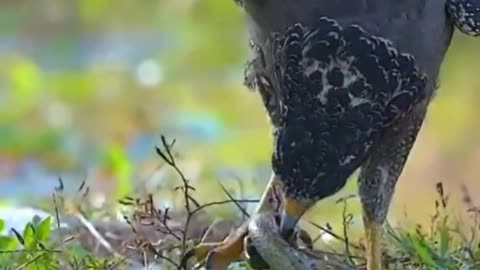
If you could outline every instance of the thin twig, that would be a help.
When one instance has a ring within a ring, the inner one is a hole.
[[[242,213],[242,214],[248,218],[251,216],[248,213],[238,202],[228,191],[220,182],[219,184],[222,189],[232,202],[235,203],[235,204]]]
[[[353,260],[353,256],[350,250],[350,242],[348,232],[349,225],[350,225],[353,218],[352,214],[347,213],[348,206],[347,204],[347,200],[349,199],[344,199],[343,202],[342,221],[343,219],[343,233],[345,241],[344,240],[345,246],[345,253],[347,254],[347,258],[348,260],[352,265],[356,263]]]
[[[346,240],[341,236],[337,234],[331,230],[323,226],[318,224],[311,221],[308,222],[308,223],[325,233],[342,242],[346,242]],[[360,246],[353,243],[349,242],[349,246],[355,249],[359,250],[363,250],[364,249]]]
[[[230,200],[217,201],[203,204],[191,212],[193,213],[191,214],[195,214],[204,209],[210,207],[215,206],[228,204],[232,203],[236,204],[243,203],[257,203],[261,200],[257,199],[254,199],[250,200],[246,199],[242,200],[236,199],[228,199]]]
[[[36,255],[36,256],[20,265],[15,269],[18,270],[22,270],[26,268],[30,265],[34,263],[40,259],[48,253],[46,252],[41,252],[41,253]]]
[[[176,190],[179,189],[183,191],[185,204],[185,208],[187,211],[187,215],[184,227],[182,234],[182,257],[185,253],[187,248],[186,249],[187,236],[192,216],[191,213],[193,211],[191,208],[190,202],[192,202],[196,205],[200,205],[189,195],[189,190],[195,190],[189,183],[184,174],[177,165],[176,161],[172,153],[171,149],[175,143],[175,139],[169,144],[168,144],[165,136],[161,135],[161,138],[163,149],[156,147],[156,151],[159,156],[169,165],[174,169],[179,176],[181,180],[183,185],[181,187],[177,187]]]
[[[32,253],[43,252],[56,253],[60,253],[64,252],[62,250],[50,249],[32,249],[24,250],[26,249],[22,249],[20,250],[0,250],[0,254],[7,254],[24,253]]]

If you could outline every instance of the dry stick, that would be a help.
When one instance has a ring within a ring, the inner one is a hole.
[[[192,209],[190,203],[194,203],[196,208],[200,207],[200,204],[190,195],[189,190],[195,190],[195,188],[189,185],[189,181],[188,181],[183,173],[177,165],[174,157],[171,151],[171,149],[176,141],[174,139],[171,144],[167,143],[165,136],[162,135],[161,138],[164,151],[158,147],[156,147],[156,151],[159,156],[169,165],[175,170],[181,179],[183,184],[181,187],[175,188],[183,191],[185,203],[185,208],[187,211],[187,215],[183,231],[182,232],[182,244],[181,257],[185,256],[187,248],[187,236],[189,229],[190,223],[193,216],[192,213]],[[180,265],[178,268],[180,269]]]
[[[115,251],[111,245],[98,231],[81,213],[75,213],[74,215],[80,222],[97,240],[105,249],[115,256],[122,257],[122,256]]]
[[[60,221],[59,213],[58,209],[57,202],[55,194],[56,193],[52,193],[52,195],[54,206],[55,216],[57,229],[60,229],[61,228]]]
[[[245,200],[237,199],[233,199],[232,197],[232,199],[220,201],[212,202],[204,204],[192,211],[192,215],[195,214],[201,210],[202,210],[209,207],[214,206],[222,205],[232,203],[236,204],[238,206],[239,203],[257,203],[261,200],[257,199],[251,199],[253,200],[243,199]]]
[[[243,215],[249,218],[250,216],[246,210],[239,204],[237,200],[233,198],[233,197],[224,186],[220,183],[219,183],[222,189],[230,200],[234,202],[235,205],[239,208]]]
[[[141,248],[144,254],[146,254],[146,250],[145,249],[144,250],[145,244],[147,249],[158,257],[159,259],[164,260],[173,265],[175,268],[180,269],[180,266],[173,260],[172,259],[165,256],[158,252],[149,241],[146,241],[142,239],[137,238],[137,246],[138,247],[134,248],[132,247],[127,245],[127,248],[135,250],[139,248]],[[134,234],[138,237],[138,232],[131,222],[127,216],[123,216],[123,217],[125,221],[129,226]],[[138,243],[138,242],[142,241],[142,243]]]
[[[77,211],[73,216],[78,219],[83,226],[90,232],[105,249],[116,257],[123,258],[119,253],[115,251],[111,245],[98,231],[93,225],[90,221],[88,221],[82,213],[81,207],[77,207]],[[77,193],[85,192],[80,196],[84,197],[87,196],[89,192],[89,188],[86,184],[86,177],[77,188]],[[64,189],[63,183],[59,177],[60,187],[56,190],[60,192]],[[56,203],[55,194],[54,195],[54,203]],[[58,211],[55,212],[58,213]]]
[[[182,267],[179,264],[172,259],[159,253],[149,242],[148,248],[150,249],[151,253],[152,252],[159,258],[164,260],[167,261],[172,264],[175,268],[179,269]]]
[[[168,208],[166,208],[164,212],[164,214],[162,220],[162,224],[167,231],[167,233],[175,238],[180,241],[182,240],[182,237],[177,236],[177,235],[170,227],[170,225],[168,225],[168,218],[169,220],[168,212]]]
[[[174,146],[175,141],[174,139],[170,145],[162,134],[161,139],[162,144],[161,147],[156,147],[156,152],[164,161],[168,165],[173,168],[182,181],[182,186],[174,188],[177,190],[182,190],[185,203],[185,208],[187,212],[186,220],[182,232],[182,237],[178,237],[169,227],[167,223],[168,215],[168,208],[165,212],[162,220],[162,224],[170,235],[181,241],[181,257],[184,258],[187,250],[187,237],[191,221],[194,215],[203,209],[210,206],[224,204],[233,202],[234,203],[238,203],[239,201],[234,199],[218,202],[214,202],[202,205],[201,206],[190,193],[191,190],[195,191],[194,187],[190,186],[189,181],[185,176],[181,169],[178,166],[172,151],[172,147]],[[157,211],[153,205],[153,200],[150,195],[150,204],[158,219]],[[179,268],[180,270],[181,266],[170,260],[168,260]],[[253,200],[244,200],[240,202],[257,202]]]
[[[238,185],[239,189],[239,195],[241,198],[245,197],[244,194],[245,196],[244,186],[242,182],[242,179],[238,176],[236,174],[232,174],[232,176],[235,181]],[[243,222],[244,221],[249,218],[248,217],[244,215],[242,217]],[[246,207],[241,203],[239,202],[242,206],[242,207]]]
[[[160,212],[154,205],[153,200],[153,196],[150,194],[147,201],[144,206],[144,210],[150,215],[154,214],[156,216],[154,216],[157,220],[161,220],[163,226],[166,230],[166,233],[172,236],[179,241],[181,241],[183,237],[178,236],[170,227],[167,222],[169,218],[168,214],[169,212],[169,208],[165,208],[164,212],[163,213],[163,217],[159,214]]]
[[[161,156],[164,161],[173,168],[182,180],[183,186],[175,188],[180,189],[184,192],[185,206],[188,211],[191,211],[190,202],[194,203],[197,208],[201,205],[189,194],[189,190],[195,191],[195,188],[189,185],[189,180],[185,176],[178,166],[177,167],[176,161],[171,151],[175,143],[174,139],[171,144],[166,143],[166,138],[162,135],[161,137],[162,141],[162,145],[166,153],[164,153],[160,148],[156,147],[157,154]]]
[[[148,270],[148,264],[149,266],[148,261],[148,256],[146,252],[144,250],[143,253],[143,258],[144,262],[145,270]]]
[[[82,223],[82,224],[97,240],[101,245],[115,257],[120,259],[120,262],[117,262],[120,264],[124,262],[134,263],[134,261],[123,256],[116,251],[111,245],[98,231],[93,225],[93,224],[86,219],[80,212],[78,212],[73,215]]]

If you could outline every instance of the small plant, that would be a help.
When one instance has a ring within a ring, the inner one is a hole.
[[[48,217],[40,221],[34,219],[26,225],[22,232],[12,229],[11,230],[11,236],[0,236],[0,264],[5,265],[15,261],[15,267],[25,269],[49,269],[54,261],[55,255],[58,251],[52,245],[49,241],[51,230],[51,217]],[[5,224],[2,219],[0,222],[0,230],[3,230]]]

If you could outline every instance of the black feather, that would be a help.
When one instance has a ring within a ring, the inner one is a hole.
[[[274,172],[279,175],[288,197],[314,201],[333,194],[344,185],[347,179],[368,157],[370,150],[392,126],[408,114],[425,96],[426,77],[418,72],[413,56],[398,53],[390,41],[371,35],[358,26],[353,25],[343,28],[332,19],[322,18],[314,26],[295,25],[275,37],[271,44],[281,44],[271,46],[273,58],[280,69],[270,76],[279,83],[275,92],[285,108],[281,116],[282,120],[276,133],[275,150],[272,161]]]
[[[476,0],[447,0],[447,10],[449,14],[453,20],[455,24],[459,29],[459,30],[468,35],[476,36],[480,36],[480,1]]]

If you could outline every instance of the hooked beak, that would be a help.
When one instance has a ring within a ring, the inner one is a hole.
[[[286,239],[290,238],[294,231],[294,229],[298,221],[305,212],[307,208],[302,202],[288,198],[284,198],[284,207],[281,219],[280,228],[280,234]]]

